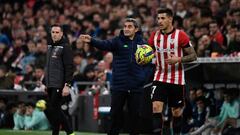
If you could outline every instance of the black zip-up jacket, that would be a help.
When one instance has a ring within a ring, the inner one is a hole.
[[[61,40],[54,43],[53,42],[49,45],[48,46],[47,59],[47,63],[45,69],[45,83],[48,89],[49,88],[63,88],[65,83],[71,83],[73,76],[74,67],[73,64],[73,52],[70,45],[69,45],[67,40],[63,37]]]

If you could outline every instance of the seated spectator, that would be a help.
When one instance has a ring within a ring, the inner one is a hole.
[[[238,54],[240,51],[240,31],[238,31],[235,33],[235,37],[233,41],[230,41],[229,45],[226,51],[226,53],[232,56],[240,56],[240,54]]]
[[[35,91],[43,91],[44,92],[46,87],[45,86],[43,83],[44,75],[44,71],[43,67],[36,67],[34,73],[34,77],[32,81],[37,84],[36,85],[36,87],[32,90]]]
[[[38,104],[39,100],[36,104],[36,106],[34,109],[34,105],[30,103],[26,105],[26,111],[25,116],[24,125],[25,130],[48,130],[50,127],[49,123],[43,111],[44,108]]]
[[[205,35],[201,36],[201,37],[198,42],[197,49],[197,55],[200,57],[210,57],[212,53],[218,53],[219,55],[223,53],[223,49],[220,47],[219,46],[217,43],[218,42],[212,41],[211,41],[210,37],[208,35]]]
[[[25,103],[21,102],[19,102],[17,106],[17,108],[16,112],[15,112],[13,117],[14,119],[14,128],[12,129],[16,130],[19,130],[24,129],[24,121],[26,109]]]
[[[240,113],[239,110],[239,103],[237,99],[238,95],[237,92],[239,91],[236,89],[230,89],[226,91],[225,90],[224,97],[224,102],[221,109],[220,115],[216,118],[217,122],[218,122],[213,131],[213,132],[217,133],[220,132],[220,133],[226,128],[228,124],[229,125],[232,127],[236,128],[237,126],[237,118],[238,118]]]
[[[192,116],[192,120],[190,120],[186,123],[183,126],[183,130],[184,128],[183,132],[182,130],[183,134],[189,133],[187,132],[192,131],[199,128],[200,127],[205,123],[206,119],[208,119],[209,114],[209,110],[207,106],[206,107],[205,97],[201,96],[202,97],[197,97],[195,101],[196,101],[197,107],[196,111],[194,112],[193,112]]]
[[[0,65],[0,89],[13,89],[14,85],[14,76],[16,75],[9,73],[7,73],[7,70],[6,66],[2,65]]]
[[[112,70],[112,66],[113,56],[112,52],[107,52],[109,53],[106,53],[103,59],[105,63],[105,66],[106,70],[111,71]]]
[[[83,72],[86,66],[87,66],[87,62],[83,53],[79,52],[75,52],[74,55],[73,61],[75,66],[75,70],[74,75],[81,74],[83,74]]]
[[[236,128],[237,126],[237,119],[239,116],[239,107],[238,96],[239,90],[233,89],[229,89],[224,92],[224,102],[221,108],[221,110],[220,115],[212,119],[210,119],[206,120],[205,124],[195,131],[189,134],[192,135],[197,135],[201,133],[207,129],[208,128],[213,128],[213,134],[217,134],[222,133],[223,130],[229,126]]]

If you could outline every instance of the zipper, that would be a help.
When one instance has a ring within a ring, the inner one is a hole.
[[[134,62],[132,60],[133,47],[133,41],[132,39],[131,51],[131,55],[130,59],[131,57],[130,63]]]
[[[49,85],[49,72],[50,74],[49,70],[50,72],[49,64],[50,66],[50,61],[52,52],[53,48],[52,50],[52,45],[51,45],[48,59],[48,65],[47,66],[48,70],[47,74],[48,78],[48,80],[47,84]]]

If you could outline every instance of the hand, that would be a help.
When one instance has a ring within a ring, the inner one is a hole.
[[[65,85],[62,91],[62,96],[68,96],[70,94],[70,90],[69,86],[67,86],[66,82]]]
[[[169,58],[165,60],[166,63],[171,64],[175,64],[180,61],[181,58],[174,55],[175,54],[171,54],[167,57]]]
[[[89,43],[90,42],[92,37],[90,35],[86,35],[82,34],[79,36],[80,40],[81,41],[87,43]]]

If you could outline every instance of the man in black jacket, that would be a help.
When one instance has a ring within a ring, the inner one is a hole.
[[[128,111],[130,116],[130,135],[135,135],[139,134],[138,127],[139,115],[140,111],[141,99],[143,91],[143,86],[147,79],[150,74],[150,68],[145,65],[140,65],[136,63],[135,57],[135,53],[138,47],[147,43],[143,39],[141,31],[139,31],[139,26],[134,18],[129,18],[125,20],[123,29],[120,34],[112,39],[106,40],[99,40],[92,37],[88,35],[80,35],[80,40],[83,42],[88,43],[93,46],[99,49],[113,52],[113,63],[112,65],[113,69],[113,73],[111,88],[111,112],[110,110],[111,118],[111,123],[110,128],[109,135],[118,135],[121,127],[122,122],[123,108],[125,103],[127,102]]]
[[[45,82],[49,99],[47,106],[47,110],[45,110],[45,113],[49,120],[49,121],[52,126],[52,135],[58,135],[59,133],[60,124],[63,125],[64,130],[66,131],[67,135],[74,135],[73,130],[70,125],[70,124],[65,115],[61,109],[61,104],[62,98],[69,95],[73,73],[73,54],[71,48],[66,39],[63,35],[63,30],[61,26],[59,25],[53,25],[51,28],[51,33],[52,43],[48,46],[47,61],[45,74],[45,78],[46,82]]]

